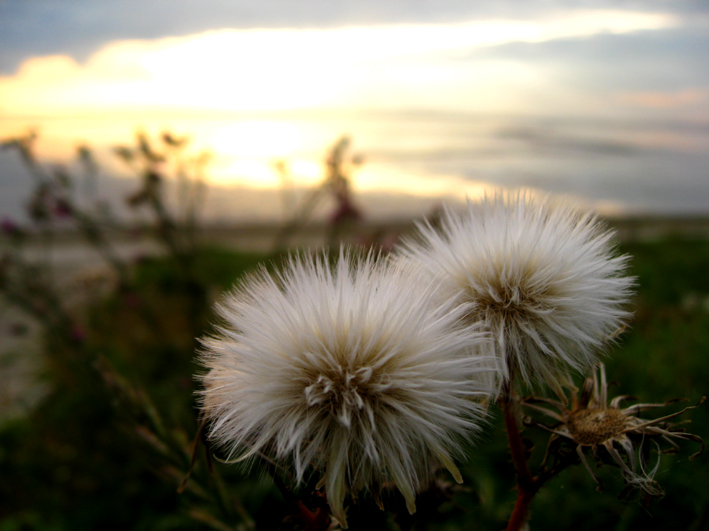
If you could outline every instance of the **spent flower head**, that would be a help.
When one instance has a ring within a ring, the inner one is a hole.
[[[494,336],[496,351],[506,370],[506,377],[513,373],[527,383],[546,383],[557,389],[570,369],[584,369],[596,363],[599,349],[630,315],[623,308],[630,294],[634,279],[625,276],[627,257],[615,255],[611,232],[605,229],[594,214],[581,212],[562,202],[523,191],[490,195],[479,201],[469,201],[462,213],[445,207],[438,228],[428,223],[418,225],[418,238],[406,241],[401,252],[402,260],[418,263],[425,272],[438,280],[444,297],[453,299],[467,308],[467,321],[472,325],[482,321]]]
[[[612,463],[621,469],[624,480],[628,487],[641,490],[650,497],[660,496],[664,494],[654,477],[660,465],[660,442],[668,442],[673,452],[680,449],[673,439],[693,441],[701,445],[700,451],[690,457],[691,461],[703,450],[704,444],[701,438],[668,421],[695,407],[690,406],[678,411],[652,419],[640,417],[641,412],[669,405],[678,401],[674,400],[662,403],[641,403],[621,408],[621,403],[630,399],[624,394],[608,400],[608,386],[604,365],[600,364],[584,382],[580,397],[572,390],[570,405],[553,400],[541,398],[526,399],[525,407],[543,413],[558,423],[551,427],[540,426],[552,432],[548,449],[553,448],[556,440],[567,441],[576,446],[576,452],[589,473],[600,486],[600,482],[589,465],[583,450],[590,447],[594,456],[600,459],[599,448],[604,448]],[[649,441],[653,442],[658,452],[657,460],[653,468],[648,468],[645,457]]]
[[[439,463],[447,467],[458,481],[463,481],[453,461],[459,454],[461,439],[479,430],[485,411],[483,402],[493,391],[489,374],[497,370],[494,356],[488,355],[491,343],[485,334],[459,328],[464,308],[433,304],[434,286],[422,285],[405,264],[395,265],[371,255],[357,260],[343,251],[332,265],[325,257],[300,256],[291,258],[284,270],[274,276],[263,270],[247,278],[218,307],[223,323],[218,336],[204,340],[202,360],[208,371],[203,377],[203,411],[211,422],[210,438],[243,460],[258,453],[294,467],[296,480],[303,481],[310,470],[320,475],[334,516],[345,526],[344,498],[362,489],[376,490],[386,483],[395,484],[413,513],[415,494],[427,482],[432,466]],[[473,349],[479,356],[467,355]]]

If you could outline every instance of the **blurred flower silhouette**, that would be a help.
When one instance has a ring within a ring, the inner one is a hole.
[[[462,478],[452,459],[459,455],[459,439],[479,430],[486,409],[482,402],[492,393],[489,373],[496,370],[494,356],[486,356],[490,343],[486,335],[459,327],[464,308],[432,304],[433,286],[420,286],[410,268],[370,256],[357,260],[342,250],[332,267],[326,258],[292,257],[284,271],[274,277],[263,271],[249,277],[217,308],[223,322],[219,336],[204,340],[203,364],[210,370],[203,377],[203,411],[211,422],[210,437],[241,460],[262,453],[281,462],[293,463],[297,482],[302,482],[311,465],[320,473],[332,514],[346,527],[344,500],[348,491],[354,497],[360,489],[371,489],[376,496],[384,483],[393,483],[402,492],[410,512],[415,510],[415,493],[424,487],[436,462],[447,467],[459,483]],[[466,355],[473,349],[479,356]]]
[[[0,232],[12,238],[16,238],[22,236],[22,230],[15,220],[5,215],[0,222]]]
[[[284,205],[291,218],[278,232],[274,245],[274,250],[281,250],[286,246],[291,236],[301,227],[305,224],[320,201],[329,196],[334,200],[335,208],[328,217],[329,227],[327,241],[328,247],[335,247],[341,238],[343,229],[353,223],[361,221],[363,217],[362,211],[354,202],[351,186],[351,176],[354,168],[364,163],[364,157],[360,154],[349,154],[351,141],[349,137],[343,136],[330,148],[325,159],[325,174],[324,178],[318,187],[314,188],[311,192],[297,208],[293,203],[287,166],[282,161],[276,164],[276,169],[280,176],[283,188]]]
[[[524,190],[484,198],[478,202],[469,201],[466,209],[460,214],[445,207],[440,220],[440,229],[428,224],[419,224],[419,239],[404,241],[402,255],[404,260],[413,260],[440,282],[444,296],[455,300],[466,308],[466,320],[473,326],[482,321],[495,337],[497,354],[505,366],[507,377],[518,376],[526,383],[544,382],[559,391],[569,369],[584,369],[596,363],[598,350],[630,315],[623,309],[634,281],[625,275],[627,257],[613,255],[612,233],[603,228],[595,215],[581,212],[547,197],[537,197]]]

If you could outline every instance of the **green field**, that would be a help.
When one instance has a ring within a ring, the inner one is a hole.
[[[215,462],[210,474],[204,450],[198,448],[193,477],[182,495],[176,491],[189,466],[193,438],[197,430],[194,374],[200,370],[194,360],[198,337],[211,330],[211,302],[241,275],[256,266],[265,256],[212,249],[197,254],[189,277],[167,259],[147,259],[135,268],[132,286],[93,303],[79,319],[80,333],[58,322],[47,330],[44,378],[52,391],[26,416],[0,425],[0,531],[29,530],[126,530],[248,529],[252,520],[256,529],[277,529],[288,508],[267,473],[258,466],[247,469]],[[605,359],[609,379],[617,382],[610,394],[632,394],[643,402],[660,402],[673,398],[686,398],[693,404],[709,392],[709,241],[666,238],[662,241],[624,244],[621,249],[632,256],[631,270],[638,280],[632,325]],[[690,462],[687,458],[699,449],[693,442],[680,442],[681,452],[663,456],[657,477],[667,496],[644,507],[643,498],[617,499],[623,488],[618,469],[606,466],[596,472],[607,486],[601,494],[582,465],[564,471],[539,493],[532,507],[530,528],[544,530],[582,530],[709,529],[709,454]],[[474,447],[462,469],[466,481],[462,488],[453,488],[446,474],[439,474],[444,488],[421,496],[413,529],[502,529],[513,507],[515,478],[498,409],[493,406],[491,424]],[[405,529],[410,523],[405,516],[394,517],[404,503],[394,495],[384,503],[392,510],[382,514],[366,495],[349,510],[351,529]],[[686,413],[687,430],[709,440],[709,403]],[[531,462],[534,467],[543,457],[545,439],[540,433],[527,431],[535,446]],[[683,407],[677,404],[667,407],[668,412]]]

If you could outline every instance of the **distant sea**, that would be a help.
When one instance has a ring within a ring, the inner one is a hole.
[[[38,154],[47,168],[61,163],[76,171],[71,159],[76,144],[91,145],[101,168],[96,197],[113,204],[117,216],[132,215],[122,200],[139,186],[137,181],[112,152],[112,146],[133,144],[137,129],[156,140],[164,130],[191,137],[195,149],[210,149],[214,155],[205,175],[212,176],[205,205],[205,217],[211,221],[277,221],[288,214],[274,163],[281,159],[289,168],[290,203],[301,201],[322,174],[321,166],[329,147],[345,134],[351,138],[351,153],[362,157],[362,164],[351,168],[351,185],[357,206],[371,219],[401,218],[425,214],[443,201],[453,201],[499,187],[522,187],[569,196],[576,201],[607,214],[709,215],[709,123],[698,121],[625,121],[597,118],[462,114],[420,110],[414,111],[299,111],[255,113],[146,112],[142,123],[129,122],[118,113],[86,116],[26,117],[0,117],[0,140],[36,127],[39,134]],[[1,150],[0,155],[0,216],[23,220],[32,182],[15,151]],[[324,217],[332,205],[324,202],[315,215]],[[82,196],[80,177],[76,177],[75,190],[81,200],[92,200]]]

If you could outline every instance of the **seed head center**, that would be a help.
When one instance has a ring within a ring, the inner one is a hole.
[[[319,374],[315,380],[305,388],[304,392],[307,405],[311,407],[318,407],[328,411],[336,416],[337,420],[349,429],[353,415],[363,412],[373,422],[373,412],[371,403],[373,396],[382,386],[373,382],[373,370],[369,366],[356,369],[340,367],[338,369]]]
[[[582,409],[575,411],[570,414],[566,424],[569,431],[574,440],[579,444],[589,446],[597,445],[622,434],[627,426],[627,418],[619,409]]]
[[[470,317],[474,320],[496,318],[503,316],[510,318],[525,316],[529,318],[535,315],[549,312],[548,305],[543,301],[547,294],[542,289],[530,289],[523,280],[515,285],[501,282],[497,279],[488,279],[486,290],[470,289],[468,296],[473,305],[472,315]]]

